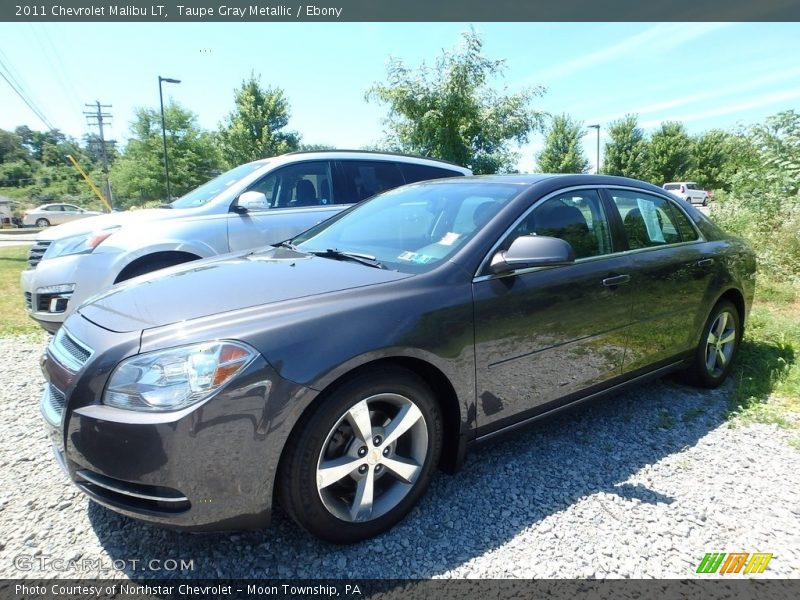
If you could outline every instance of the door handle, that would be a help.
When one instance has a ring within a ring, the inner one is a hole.
[[[619,285],[628,283],[630,280],[630,275],[625,274],[606,278],[602,280],[602,285],[606,287],[614,287]]]
[[[708,258],[704,259],[701,259],[695,264],[699,267],[708,267],[712,266],[714,262],[714,258]]]

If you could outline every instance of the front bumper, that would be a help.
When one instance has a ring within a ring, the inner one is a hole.
[[[34,268],[28,268],[22,272],[20,280],[28,315],[45,329],[53,334],[70,314],[82,303],[91,296],[114,284],[114,269],[115,254],[102,252],[101,253],[79,254],[43,260]],[[41,288],[74,284],[74,290],[68,294],[40,293]]]
[[[98,503],[130,517],[169,527],[197,531],[222,531],[262,528],[270,523],[273,485],[282,448],[300,411],[316,392],[282,379],[261,356],[213,398],[200,405],[168,413],[145,413],[118,409],[98,404],[103,387],[96,377],[76,374],[72,383],[64,375],[64,368],[48,350],[42,366],[48,381],[42,401],[42,413],[58,461],[74,484]],[[96,369],[108,375],[113,367],[102,353],[96,352],[82,370],[89,372]],[[51,390],[58,390],[65,386],[62,414],[53,417]]]

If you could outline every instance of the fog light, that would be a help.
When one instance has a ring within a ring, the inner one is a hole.
[[[48,286],[37,288],[36,294],[63,294],[70,293],[74,292],[75,284],[62,284],[56,285]]]
[[[62,297],[55,297],[50,300],[49,307],[49,313],[58,313],[65,312],[68,304],[68,298]]]

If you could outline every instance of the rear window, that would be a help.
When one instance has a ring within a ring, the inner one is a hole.
[[[664,185],[664,187],[665,190],[674,190],[679,189],[680,185],[678,184],[668,184]]]

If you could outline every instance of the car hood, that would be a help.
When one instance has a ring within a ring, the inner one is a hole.
[[[139,277],[113,287],[79,307],[78,312],[88,320],[106,329],[117,332],[142,330],[246,308],[400,280],[412,275],[372,267],[352,262],[314,256],[279,247],[252,252],[227,255],[181,265]]]
[[[134,225],[155,221],[186,216],[185,212],[180,209],[147,209],[143,210],[129,211],[114,213],[97,213],[97,216],[91,216],[71,221],[64,224],[48,228],[38,235],[37,240],[50,241],[116,227]]]

